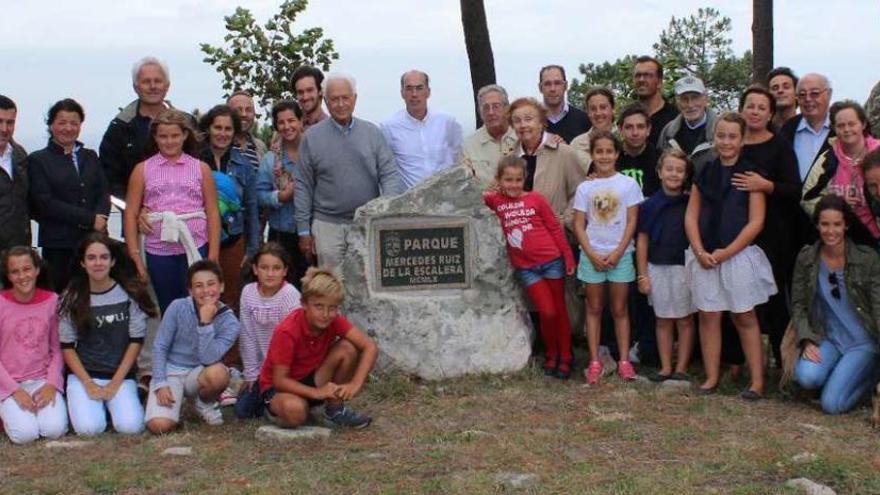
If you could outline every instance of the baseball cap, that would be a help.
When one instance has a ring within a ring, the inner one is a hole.
[[[706,94],[706,89],[702,80],[696,77],[690,75],[681,78],[674,83],[674,91],[676,96],[690,92],[694,92],[702,94]]]

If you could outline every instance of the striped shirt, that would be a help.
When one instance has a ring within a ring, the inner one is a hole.
[[[202,189],[202,174],[199,159],[183,153],[176,162],[171,162],[159,153],[146,160],[144,170],[144,187],[143,204],[152,212],[161,212],[170,211],[178,215],[192,212],[203,211],[205,207]],[[183,244],[176,242],[166,242],[161,240],[161,220],[152,224],[152,232],[145,236],[145,252],[156,255],[176,255],[186,253]],[[200,247],[207,243],[207,220],[203,218],[193,218],[185,221],[195,242],[196,247]]]
[[[256,381],[268,351],[268,346],[275,328],[289,313],[300,306],[300,293],[291,284],[287,283],[274,295],[270,297],[264,297],[260,295],[256,282],[247,285],[242,289],[240,304],[241,333],[239,340],[239,347],[244,369],[244,380],[249,381]]]

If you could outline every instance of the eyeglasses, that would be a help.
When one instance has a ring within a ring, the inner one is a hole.
[[[492,111],[500,111],[505,108],[506,105],[502,104],[504,103],[494,103],[488,104],[489,103],[481,105],[481,110],[485,112]]]
[[[832,286],[831,293],[832,297],[839,300],[841,299],[841,295],[839,281],[838,277],[836,272],[831,272],[828,276],[828,281]]]
[[[801,91],[797,93],[797,98],[803,100],[813,100],[817,99],[829,89],[824,87],[824,89],[818,90],[819,89],[808,91]]]

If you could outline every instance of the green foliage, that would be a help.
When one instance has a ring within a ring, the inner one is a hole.
[[[267,110],[274,101],[294,96],[290,80],[294,71],[302,65],[312,65],[328,71],[332,60],[338,59],[339,55],[335,50],[333,40],[324,38],[323,29],[318,27],[309,28],[297,33],[293,25],[295,18],[307,8],[308,0],[286,0],[281,4],[279,12],[273,16],[261,27],[248,9],[238,7],[233,15],[224,17],[227,33],[224,37],[225,46],[217,47],[204,43],[200,44],[201,51],[207,56],[202,60],[213,65],[224,77],[223,88],[226,96],[237,90],[249,91],[254,95],[258,105]]]
[[[703,80],[708,90],[712,105],[719,109],[735,108],[741,91],[750,83],[752,53],[748,51],[738,57],[731,48],[730,32],[732,28],[731,20],[721,15],[718,10],[710,8],[700,8],[695,15],[684,18],[672,17],[667,28],[661,32],[658,42],[653,44],[654,56],[664,64],[664,93],[671,97],[674,81],[688,74],[695,75]],[[579,65],[579,72],[584,76],[583,80],[573,79],[569,91],[569,101],[576,105],[583,106],[583,94],[592,86],[608,86],[619,98],[621,106],[635,99],[631,72],[636,56],[628,55],[613,62]]]

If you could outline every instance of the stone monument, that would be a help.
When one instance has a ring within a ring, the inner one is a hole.
[[[380,366],[390,366],[426,379],[439,379],[474,373],[502,373],[518,371],[527,364],[531,351],[530,343],[531,325],[522,291],[507,257],[504,238],[496,216],[484,204],[482,197],[483,186],[463,167],[455,167],[429,179],[402,195],[375,199],[358,209],[348,239],[348,252],[342,268],[346,289],[345,316],[376,339],[381,352]]]

